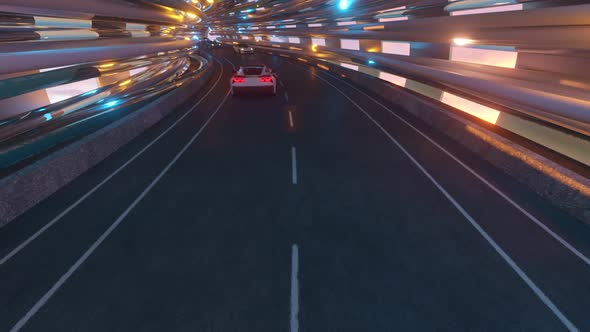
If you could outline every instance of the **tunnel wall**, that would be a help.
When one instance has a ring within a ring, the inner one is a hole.
[[[207,86],[210,81],[214,71],[213,61],[209,61],[208,66],[199,77],[179,88],[174,90],[135,112],[51,154],[0,180],[0,227],[6,224],[72,181],[80,175],[100,162],[162,119],[183,103],[197,91]]]

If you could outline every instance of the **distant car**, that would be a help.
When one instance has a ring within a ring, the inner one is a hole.
[[[232,96],[242,92],[251,92],[260,91],[269,93],[275,96],[277,91],[276,82],[276,75],[272,70],[272,69],[264,65],[250,65],[246,66],[240,66],[238,70],[235,71],[231,79],[231,90]]]
[[[250,53],[250,54],[254,53],[254,52],[253,48],[246,44],[240,43],[233,46],[234,52],[238,54],[245,54]]]
[[[222,43],[216,40],[211,40],[207,38],[206,38],[202,40],[202,41],[205,47],[210,48],[217,48],[221,47]]]

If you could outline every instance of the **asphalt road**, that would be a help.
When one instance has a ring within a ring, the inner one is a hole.
[[[256,331],[563,331],[577,329],[590,332],[590,230],[465,150],[392,105],[379,105],[374,97],[327,72],[288,59],[261,54],[238,56],[223,48],[214,52],[219,59],[211,91],[199,91],[193,100],[84,175],[0,231],[0,331]],[[263,62],[277,71],[281,82],[277,96],[228,96],[231,64]],[[156,142],[125,167],[119,168],[156,138]],[[108,182],[100,182],[119,169]]]

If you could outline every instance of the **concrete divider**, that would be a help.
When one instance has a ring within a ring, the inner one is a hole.
[[[211,79],[214,69],[214,61],[209,61],[206,68],[194,79],[180,87],[169,92],[149,104],[53,153],[11,174],[0,180],[0,227],[11,221],[70,182],[126,144],[166,116],[183,103],[198,90],[207,86]]]

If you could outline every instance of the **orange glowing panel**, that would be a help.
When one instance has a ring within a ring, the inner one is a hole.
[[[129,85],[132,81],[133,80],[129,79],[124,81],[120,83],[119,82],[119,86],[124,86]]]
[[[363,30],[383,30],[384,28],[384,26],[382,25],[379,25],[375,26],[367,26],[363,27]]]
[[[518,52],[514,51],[510,51],[486,49],[474,48],[469,47],[451,46],[450,60],[495,66],[507,68],[515,68],[517,60]]]
[[[455,95],[448,92],[443,92],[440,101],[443,103],[458,109],[481,119],[490,123],[495,124],[500,114],[499,111],[491,108]]]

